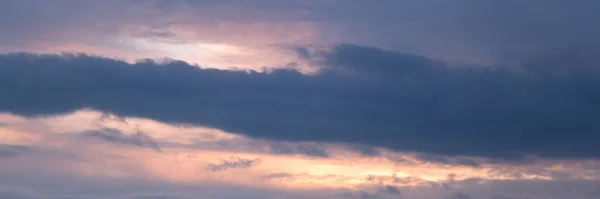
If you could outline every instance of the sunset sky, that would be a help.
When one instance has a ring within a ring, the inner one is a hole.
[[[600,199],[600,49],[600,0],[385,0],[372,1],[354,0],[0,0],[0,199],[409,199]]]

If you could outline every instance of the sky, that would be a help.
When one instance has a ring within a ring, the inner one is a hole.
[[[352,0],[1,0],[0,5],[0,199],[433,199],[600,199],[600,102],[600,24],[599,1],[585,0],[453,0],[381,0],[372,2]]]

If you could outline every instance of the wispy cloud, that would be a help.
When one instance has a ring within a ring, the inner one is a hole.
[[[228,159],[219,159],[218,163],[211,163],[207,165],[207,168],[212,171],[221,171],[231,169],[239,169],[250,168],[260,163],[261,159],[247,159],[239,157],[231,157]]]
[[[99,138],[105,141],[112,142],[119,144],[125,144],[132,145],[149,148],[158,152],[161,152],[160,146],[150,137],[141,132],[135,133],[137,134],[127,135],[115,129],[103,129],[101,130],[92,131],[88,131],[81,133],[86,137]]]

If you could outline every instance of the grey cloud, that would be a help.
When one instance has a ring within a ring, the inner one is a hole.
[[[412,164],[415,163],[402,157],[394,156],[390,155],[386,155],[385,158],[395,163],[403,163],[408,164]]]
[[[122,199],[191,199],[195,198],[193,196],[189,196],[178,194],[136,194],[138,195],[129,196]]]
[[[456,181],[455,184],[457,187],[451,195],[446,196],[446,198],[461,197],[468,196],[475,199],[483,198],[500,199],[552,199],[575,198],[593,198],[598,197],[591,191],[598,185],[599,181],[589,180],[486,180],[481,183],[475,183],[463,181]]]
[[[487,173],[488,176],[497,178],[498,177],[521,178],[528,176],[538,176],[554,180],[566,180],[583,179],[596,178],[594,176],[600,176],[599,170],[594,167],[589,168],[578,166],[586,163],[577,162],[571,163],[559,163],[552,164],[552,165],[564,167],[565,169],[561,170],[557,170],[552,168],[552,166],[542,167],[544,166],[533,166],[536,164],[523,165],[515,167],[506,165],[496,165],[494,169],[489,170]],[[578,170],[582,172],[572,172]]]
[[[243,168],[250,168],[258,164],[262,160],[258,159],[247,159],[239,157],[231,157],[228,159],[221,159],[220,158],[219,163],[211,163],[207,165],[207,168],[212,171],[221,171],[230,169]]]
[[[365,3],[359,0],[301,1],[287,1],[261,0],[249,2],[241,1],[185,0],[187,1],[165,1],[156,7],[164,7],[185,2],[186,8],[193,7],[205,16],[218,17],[241,21],[307,21],[320,25],[323,37],[341,38],[343,42],[371,45],[422,54],[433,57],[452,60],[478,62],[513,62],[536,57],[541,53],[553,52],[565,48],[584,49],[588,52],[596,55],[600,52],[595,48],[600,42],[596,35],[600,34],[600,23],[596,20],[600,15],[595,9],[600,3],[592,0],[531,0],[526,2],[517,0],[497,1],[483,1],[461,0],[452,1],[436,0],[425,1],[399,0],[383,0],[376,3]],[[300,55],[309,55],[302,49]],[[175,8],[172,12],[182,11]]]
[[[431,186],[436,184],[436,182],[431,181],[419,178],[420,177],[414,177],[410,176],[404,177],[399,177],[395,174],[393,174],[388,176],[378,175],[370,175],[365,178],[368,182],[380,185],[389,184],[399,184],[405,186],[411,186],[415,185],[426,186]]]
[[[595,54],[599,52],[596,47],[600,41],[595,35],[600,33],[599,23],[596,19],[600,16],[593,8],[600,6],[599,2],[587,0],[564,1],[560,0],[545,0],[521,1],[517,0],[499,1],[473,1],[469,0],[447,1],[439,0],[418,2],[413,1],[391,0],[366,5],[361,1],[332,1],[336,4],[322,6],[313,14],[344,24],[335,34],[354,33],[346,38],[359,42],[420,53],[435,57],[461,61],[490,62],[512,62],[532,58],[543,52],[551,52],[566,47],[582,49]]]
[[[61,41],[77,38],[85,38],[85,36],[75,34],[95,30],[93,34],[104,35],[107,33],[117,33],[118,25],[126,21],[130,23],[145,16],[139,12],[143,9],[134,10],[128,9],[129,4],[125,1],[105,0],[107,1],[84,0],[64,0],[56,1],[34,0],[5,0],[0,2],[0,27],[4,30],[0,34],[0,44],[8,46],[16,46],[20,49],[33,47],[41,42],[49,42],[57,39]]]
[[[278,198],[283,197],[295,199],[305,198],[359,198],[363,196],[370,198],[399,198],[414,199],[423,198],[442,199],[446,194],[446,199],[456,195],[432,186],[414,186],[406,187],[402,186],[396,187],[400,191],[401,195],[386,194],[383,190],[386,186],[376,185],[372,187],[355,187],[361,190],[353,193],[343,189],[301,190],[297,191],[289,190],[250,188],[237,185],[229,185],[210,182],[206,184],[174,184],[167,182],[153,181],[145,179],[132,179],[88,178],[76,178],[72,179],[65,176],[61,177],[49,178],[52,174],[45,175],[33,174],[18,174],[10,173],[10,177],[4,174],[0,177],[0,196],[11,199],[7,196],[15,196],[19,199],[104,199],[175,198],[179,199],[196,198],[218,199],[241,198]],[[598,181],[549,181],[508,180],[504,181],[488,181],[483,184],[458,184],[458,188],[451,193],[460,192],[470,196],[475,199],[495,199],[500,196],[511,197],[515,199],[536,199],[597,198],[597,194],[591,193],[598,187]],[[1,187],[6,185],[31,187],[31,189],[5,189]]]
[[[477,167],[481,165],[476,161],[472,159],[464,158],[460,158],[456,160],[456,164],[459,165],[464,165],[466,166]]]
[[[445,164],[452,165],[457,165],[466,166],[477,167],[481,164],[480,163],[472,159],[459,157],[448,157],[440,155],[432,154],[420,154],[415,157],[417,158],[424,161],[429,162]]]
[[[384,188],[387,193],[393,195],[399,195],[402,193],[394,186],[393,186],[387,185],[389,186],[385,186],[385,188]]]
[[[127,1],[107,0],[103,1],[85,0],[66,0],[56,1],[34,0],[5,0],[0,2],[0,27],[3,27],[3,33],[0,37],[1,42],[27,42],[33,40],[50,40],[55,38],[47,33],[71,28],[90,29],[100,27],[97,31],[104,33],[109,29],[124,24],[139,24],[159,27],[195,24],[198,20],[231,21],[239,23],[256,23],[303,22],[315,24],[320,28],[319,36],[326,38],[341,38],[342,42],[348,42],[377,46],[455,60],[488,60],[513,62],[532,58],[543,52],[552,52],[566,47],[584,50],[588,53],[597,55],[599,51],[595,48],[600,42],[596,35],[600,34],[599,14],[595,9],[600,3],[593,0],[539,0],[521,1],[517,0],[489,1],[456,0],[451,2],[442,0],[419,1],[405,0],[382,0],[377,3],[366,3],[358,0],[302,1],[255,0],[250,2],[237,0],[220,1],[210,0],[173,0]],[[302,51],[301,55],[309,55]]]
[[[174,44],[184,44],[187,42],[171,31],[171,30],[162,28],[164,29],[155,28],[151,27],[152,28],[139,28],[134,30],[129,34],[132,36],[141,38],[145,38],[155,42]]]
[[[376,190],[379,195],[393,195],[400,196],[401,192],[399,188],[390,184],[405,186],[421,186],[425,187],[438,185],[435,182],[426,180],[416,177],[398,177],[394,175],[387,176],[377,175],[371,175],[366,178],[360,177],[352,177],[340,175],[313,175],[305,173],[275,173],[262,176],[263,179],[269,181],[294,181],[298,180],[302,181],[321,180],[334,181],[339,183],[343,183],[347,181],[365,180],[369,183],[373,185],[377,185],[377,190]]]
[[[464,193],[460,192],[455,192],[453,193],[449,196],[444,197],[444,199],[472,199],[471,196],[468,195]]]
[[[80,195],[71,196],[67,195],[54,195],[50,194],[46,195],[37,193],[36,192],[32,190],[20,189],[0,189],[0,198],[5,199],[101,199],[103,198],[90,196]]]
[[[4,144],[0,144],[0,158],[6,158],[15,157],[28,152],[32,152],[32,151],[29,147],[25,146],[13,145]]]
[[[62,176],[58,177],[53,173],[43,175],[28,173],[14,173],[10,172],[9,174],[0,174],[0,195],[7,192],[20,197],[17,199],[196,199],[200,198],[205,199],[232,199],[237,198],[262,199],[277,198],[283,196],[292,199],[325,198],[338,190],[308,191],[300,191],[275,189],[267,187],[247,186],[236,184],[230,184],[217,182],[193,183],[177,183],[154,180],[150,178],[93,178],[77,176]],[[14,188],[4,188],[6,187],[16,187]]]
[[[590,195],[600,197],[600,183],[599,185],[595,185],[597,186],[591,191]]]
[[[359,153],[364,156],[380,156],[381,154],[381,152],[376,148],[371,146],[358,144],[346,144],[347,148],[351,150]]]
[[[329,157],[329,154],[324,146],[314,143],[296,143],[280,142],[270,141],[268,143],[271,153],[276,154],[298,154],[317,157]]]
[[[391,186],[384,186],[386,187],[379,188],[376,192],[372,193],[369,192],[365,190],[360,190],[358,193],[359,198],[362,199],[374,199],[399,198],[403,198],[400,191],[395,187]]]
[[[195,197],[178,194],[161,193],[157,193],[151,194],[152,193],[135,194],[124,196],[116,196],[104,197],[100,195],[71,195],[53,194],[49,194],[37,193],[33,191],[28,190],[10,189],[0,190],[0,198],[5,199],[109,199],[107,198],[114,199],[191,199]]]
[[[518,197],[507,195],[495,194],[493,195],[492,195],[491,199],[528,199],[526,198]]]
[[[161,152],[160,146],[157,143],[153,138],[141,132],[135,134],[129,135],[123,133],[116,129],[103,129],[99,130],[96,130],[83,132],[82,135],[86,137],[100,138],[105,141],[121,144],[125,144],[148,148],[156,151]]]
[[[269,72],[251,72],[204,69],[176,61],[160,64],[145,60],[133,64],[111,59],[81,55],[48,55],[14,54],[0,55],[0,110],[26,116],[52,115],[84,108],[90,108],[123,116],[147,117],[165,122],[195,124],[218,128],[255,137],[286,141],[309,141],[360,144],[448,156],[480,156],[518,160],[525,155],[536,155],[545,157],[598,158],[600,147],[595,141],[600,139],[595,115],[600,114],[600,78],[596,69],[585,67],[590,64],[589,57],[571,56],[525,63],[518,73],[501,67],[489,68],[452,68],[441,62],[421,57],[379,49],[346,44],[337,46],[333,51],[318,54],[324,69],[318,74],[309,77],[296,71],[282,69]]]
[[[297,56],[301,58],[302,59],[311,59],[312,56],[310,51],[306,48],[295,48]]]
[[[431,162],[439,163],[443,163],[445,164],[449,162],[448,158],[447,158],[443,156],[431,154],[422,154],[415,157],[417,158],[424,161]]]
[[[380,196],[377,194],[373,194],[365,191],[361,191],[359,192],[360,196],[360,199],[380,199]]]

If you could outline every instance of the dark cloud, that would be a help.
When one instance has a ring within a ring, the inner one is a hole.
[[[481,164],[476,161],[472,159],[467,158],[455,157],[457,158],[452,157],[448,157],[440,155],[432,154],[420,154],[414,157],[424,161],[429,162],[445,164],[454,165],[469,166],[473,167],[477,167]]]
[[[387,185],[389,186],[385,186],[384,189],[386,193],[393,195],[400,195],[401,193],[395,186]]]
[[[278,154],[284,154],[288,155],[293,154],[297,154],[310,156],[317,157],[329,157],[329,154],[324,146],[314,143],[296,143],[280,142],[268,141],[268,145],[270,149],[269,153]]]
[[[556,0],[533,0],[524,2],[518,0],[496,1],[480,1],[464,0],[450,1],[436,0],[419,2],[399,0],[385,0],[375,4],[365,5],[362,1],[351,0],[349,1],[330,1],[319,6],[311,11],[314,16],[335,25],[337,29],[332,32],[355,42],[383,46],[394,49],[400,49],[451,60],[481,62],[512,62],[535,57],[541,52],[551,52],[566,47],[582,49],[596,54],[600,52],[595,48],[600,42],[596,35],[600,33],[600,22],[596,20],[600,15],[595,9],[600,3],[592,0],[576,0],[572,1]]]
[[[176,61],[160,64],[146,60],[131,64],[116,60],[82,55],[48,55],[14,54],[0,55],[0,110],[26,116],[45,115],[64,113],[83,108],[90,108],[125,116],[146,117],[166,122],[204,125],[255,137],[289,141],[320,141],[370,145],[449,156],[458,155],[506,158],[517,158],[530,154],[549,157],[599,158],[600,146],[595,141],[600,139],[598,122],[595,116],[600,114],[600,79],[596,70],[588,67],[592,63],[587,56],[575,53],[527,63],[517,72],[501,68],[451,68],[440,62],[422,57],[354,45],[339,45],[331,52],[317,53],[324,68],[318,75],[308,76],[292,70],[276,70],[269,72],[251,72],[203,69]]]
[[[129,135],[123,133],[118,130],[114,129],[104,129],[100,130],[87,131],[82,133],[84,137],[90,137],[99,138],[105,141],[121,144],[133,145],[141,147],[149,148],[158,152],[161,152],[160,146],[156,142],[153,138],[141,132],[135,134]]]
[[[221,159],[220,158],[219,163],[211,163],[207,165],[207,168],[212,171],[221,171],[229,169],[244,168],[250,168],[260,163],[260,159],[247,159],[239,157],[231,157],[228,159]]]
[[[476,161],[472,159],[464,158],[460,158],[456,160],[456,164],[459,165],[469,166],[474,167],[478,167],[480,164]]]
[[[455,199],[452,197],[459,197],[464,194],[465,194],[475,199],[483,198],[496,199],[538,199],[555,198],[559,199],[566,198],[594,198],[598,196],[591,193],[595,186],[598,186],[598,180],[482,180],[478,183],[463,181],[455,181],[456,189],[451,195],[446,196],[446,199]]]
[[[358,144],[346,144],[347,148],[351,150],[359,153],[364,156],[379,156],[381,155],[381,151],[380,151],[376,148],[371,146]]]
[[[311,59],[311,52],[306,48],[295,48],[297,56],[301,58],[302,59]]]

